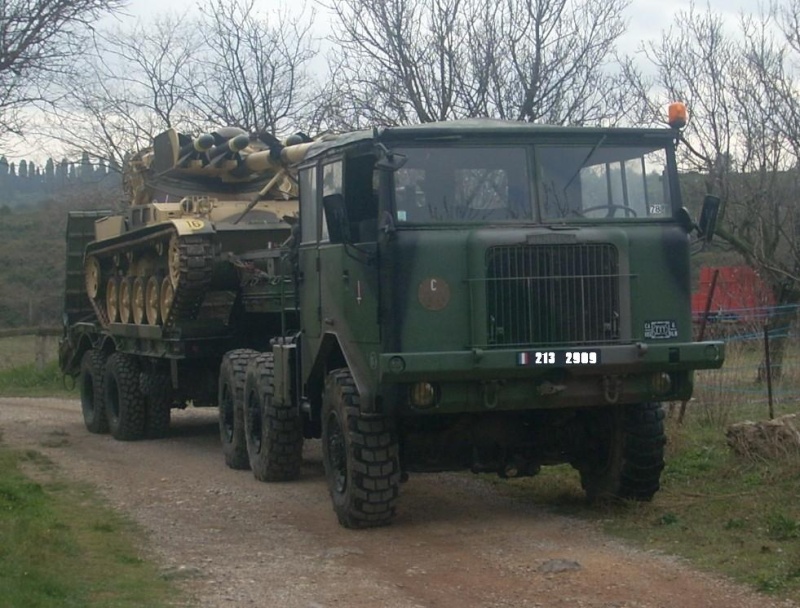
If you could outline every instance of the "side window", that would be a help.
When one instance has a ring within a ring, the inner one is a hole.
[[[342,160],[324,164],[322,186],[324,218],[322,225],[322,241],[341,242],[345,236],[339,234],[343,225],[344,204],[343,193],[343,174]]]
[[[347,157],[345,168],[345,192],[347,211],[347,220],[349,224],[349,235],[354,243],[376,242],[378,234],[377,226],[378,222],[378,174],[375,170],[375,159],[374,155]]]
[[[317,227],[318,223],[317,204],[317,196],[318,192],[317,183],[317,167],[313,166],[300,170],[299,174],[301,241],[303,243],[311,243],[317,241]]]

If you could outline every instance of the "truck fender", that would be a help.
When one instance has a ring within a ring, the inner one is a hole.
[[[324,386],[325,380],[324,375],[344,363],[350,371],[359,393],[362,411],[366,413],[375,413],[375,405],[373,397],[373,392],[368,382],[368,373],[369,367],[368,363],[355,348],[347,348],[336,332],[326,332],[323,337],[322,342],[312,369],[311,376],[316,376],[319,381],[318,386]]]

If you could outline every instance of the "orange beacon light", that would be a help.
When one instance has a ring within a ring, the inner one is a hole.
[[[674,102],[669,105],[668,114],[668,125],[674,129],[681,129],[686,126],[688,119],[688,113],[685,104],[681,102]]]

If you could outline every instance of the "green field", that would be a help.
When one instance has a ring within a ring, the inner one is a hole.
[[[130,607],[157,607],[172,605],[179,594],[143,554],[141,547],[141,533],[132,522],[109,508],[88,485],[65,482],[53,464],[37,452],[12,450],[0,444],[0,598],[1,608]]]

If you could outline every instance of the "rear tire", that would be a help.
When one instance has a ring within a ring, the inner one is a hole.
[[[291,403],[277,403],[274,397],[274,360],[272,354],[260,354],[250,360],[247,370],[245,388],[244,427],[250,466],[257,480],[269,482],[291,481],[299,478],[302,459],[303,436],[301,419],[297,408]]]
[[[104,401],[103,380],[107,358],[106,354],[96,349],[90,349],[84,353],[81,361],[79,382],[80,388],[81,405],[85,426],[89,432],[100,434],[108,432],[108,423],[106,415]]]
[[[146,405],[144,396],[139,388],[139,369],[137,361],[133,356],[117,352],[109,356],[104,376],[104,393],[107,418],[110,432],[115,439],[127,441],[143,439],[145,427]]]
[[[218,395],[220,437],[225,461],[228,467],[238,470],[246,470],[250,467],[245,438],[244,423],[244,391],[247,367],[248,361],[259,353],[250,349],[238,349],[229,352],[224,355],[220,368]]]
[[[594,447],[586,452],[575,466],[580,472],[582,485],[590,502],[612,498],[630,499],[640,501],[650,501],[660,487],[660,476],[664,466],[664,448],[666,441],[664,430],[664,413],[660,403],[647,402],[608,409],[591,415],[593,423],[590,433],[595,437]]]
[[[348,369],[332,371],[327,378],[322,409],[322,437],[323,459],[328,487],[339,523],[346,528],[364,528],[388,525],[395,515],[395,506],[399,491],[400,475],[398,439],[391,419],[382,415],[365,415],[360,412],[358,391]]]

